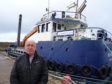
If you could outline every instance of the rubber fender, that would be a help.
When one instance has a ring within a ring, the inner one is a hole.
[[[57,72],[63,72],[64,68],[64,65],[61,63],[56,63],[55,68]]]
[[[53,61],[49,61],[48,59],[47,65],[49,70],[55,70],[55,62]]]
[[[98,77],[98,78],[103,79],[108,76],[111,71],[111,68],[106,65],[105,65],[101,66],[101,67],[97,69],[96,74]]]
[[[72,65],[67,65],[66,68],[66,73],[71,74],[76,74],[78,72],[78,68],[76,64],[70,64]]]
[[[80,70],[82,75],[86,77],[90,77],[91,76],[93,71],[91,66],[89,65],[85,65],[81,66]]]
[[[50,61],[48,59],[47,61],[47,66],[49,66],[50,65]]]
[[[109,76],[112,71],[112,67],[108,67],[108,75],[106,76]]]

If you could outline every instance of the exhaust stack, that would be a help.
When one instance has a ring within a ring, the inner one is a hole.
[[[22,14],[20,14],[19,17],[18,29],[17,42],[17,46],[20,46],[20,42],[21,32],[21,28],[22,18]]]

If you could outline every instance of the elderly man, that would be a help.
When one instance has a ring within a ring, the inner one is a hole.
[[[42,57],[38,56],[35,50],[36,50],[36,44],[35,42],[31,40],[27,40],[25,44],[25,47],[24,48],[26,53],[23,55],[17,58],[17,59],[14,64],[13,68],[11,72],[10,80],[10,84],[47,84],[48,78],[48,73],[47,66],[46,62]]]

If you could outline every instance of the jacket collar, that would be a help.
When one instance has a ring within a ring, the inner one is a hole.
[[[40,58],[36,51],[35,52],[33,59],[33,60],[38,59],[39,61]],[[28,55],[25,51],[25,55],[28,59],[29,61],[29,56],[30,58],[29,53]]]

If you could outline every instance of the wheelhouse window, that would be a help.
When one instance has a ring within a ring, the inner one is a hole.
[[[48,32],[49,28],[49,24],[51,23],[46,23],[46,32]]]
[[[56,32],[56,23],[53,22],[53,31]]]
[[[61,24],[58,24],[58,30],[61,30]]]
[[[40,33],[40,25],[38,25],[38,33]]]
[[[41,32],[44,32],[45,30],[45,24],[42,24],[42,27]]]

